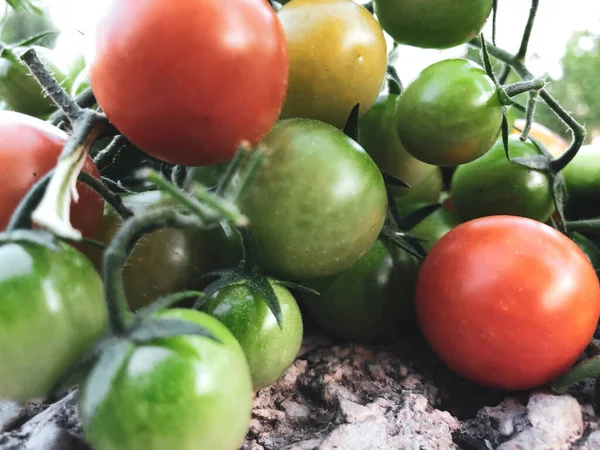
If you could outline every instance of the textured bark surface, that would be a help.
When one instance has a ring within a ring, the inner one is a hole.
[[[277,383],[257,394],[250,429],[242,450],[385,450],[402,449],[417,450],[454,449],[477,450],[483,449],[522,450],[600,449],[600,431],[599,422],[592,406],[593,382],[580,386],[569,395],[555,395],[542,391],[516,395],[480,388],[459,378],[446,369],[431,353],[417,335],[397,337],[391,342],[366,345],[337,342],[319,334],[309,333],[297,361]],[[72,392],[53,405],[30,404],[21,406],[10,403],[0,404],[0,450],[90,450],[82,438],[76,407],[76,392]]]

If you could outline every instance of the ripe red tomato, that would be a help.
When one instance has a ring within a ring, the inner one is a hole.
[[[0,110],[0,184],[3,190],[0,200],[0,231],[6,227],[13,212],[21,200],[38,179],[54,168],[68,137],[63,131],[42,120],[19,113]],[[103,214],[103,200],[96,192],[82,183],[77,183],[77,188],[80,195],[78,202],[72,204],[71,217],[72,225],[87,237],[92,237],[100,225]],[[88,155],[83,170],[99,180],[101,176],[92,160]]]
[[[600,314],[600,286],[593,267],[584,253],[567,237],[551,227],[531,219],[512,216],[489,216],[461,224],[441,238],[431,250],[419,273],[416,290],[416,313],[424,337],[439,356],[449,367],[466,378],[486,386],[512,390],[527,389],[545,384],[568,370],[581,354],[592,337]]]
[[[121,0],[111,2],[91,35],[89,51],[86,55],[90,83],[99,104],[112,123],[135,144],[150,155],[168,162],[194,166],[215,164],[229,160],[244,139],[256,144],[264,137],[278,118],[286,93],[289,67],[287,45],[283,29],[272,7],[264,0],[230,0],[225,7],[221,2],[209,0],[178,0],[175,6],[169,6],[162,0]]]

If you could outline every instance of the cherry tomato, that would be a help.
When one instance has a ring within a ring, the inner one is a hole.
[[[89,394],[87,380],[81,387],[79,401],[79,410],[86,439],[95,450],[123,449],[132,450],[195,450],[199,449],[222,450],[234,450],[240,447],[249,426],[253,396],[249,368],[239,344],[226,327],[217,320],[203,313],[187,309],[172,309],[162,313],[157,317],[190,321],[204,326],[222,342],[199,336],[181,336],[157,339],[151,343],[134,347],[106,393],[100,397]],[[96,411],[91,410],[99,402]]]
[[[147,305],[161,297],[175,292],[194,288],[197,281],[202,275],[211,271],[231,267],[241,260],[241,249],[237,233],[226,234],[221,227],[215,229],[198,231],[190,229],[163,228],[145,236],[137,242],[122,272],[126,295],[129,305],[134,309]],[[137,214],[151,208],[175,206],[172,200],[159,191],[149,191],[123,197],[123,204]],[[102,226],[95,239],[108,245],[123,222],[120,217],[112,208],[106,207]],[[89,250],[88,253],[99,269],[101,269],[101,259],[103,252]]]
[[[64,132],[44,121],[15,112],[0,111],[0,179],[0,183],[3,187],[3,192],[0,198],[0,230],[4,229],[8,223],[13,212],[21,200],[38,179],[53,169],[67,140],[67,136]],[[103,211],[103,200],[96,192],[82,183],[77,183],[77,188],[80,195],[79,200],[71,205],[71,220],[74,227],[82,232],[85,237],[92,237],[100,225]],[[100,180],[100,176],[92,160],[88,157],[82,170]]]
[[[430,0],[374,0],[374,10],[384,30],[398,43],[424,48],[431,48],[444,49],[457,46],[465,43],[478,35],[482,29],[492,9],[492,0],[456,0],[443,2]]]
[[[564,178],[568,196],[565,211],[568,218],[572,219],[591,218],[600,216],[600,146],[594,145],[588,145],[580,148],[576,156],[567,166],[563,171]]]
[[[340,338],[361,341],[376,339],[403,325],[412,315],[412,304],[414,297],[414,288],[420,263],[411,255],[391,243],[377,240],[364,256],[347,269],[333,276],[303,280],[301,284],[316,290],[320,295],[301,293],[299,295],[310,314],[325,331]]]
[[[600,250],[594,242],[585,236],[580,233],[576,232],[572,232],[568,234],[568,235],[586,255],[592,265],[596,270],[600,270]]]
[[[416,286],[416,313],[423,334],[433,349],[450,368],[465,377],[482,385],[509,390],[521,390],[543,385],[566,372],[582,353],[592,337],[600,314],[600,287],[594,269],[585,254],[567,237],[551,227],[531,219],[512,216],[490,216],[463,223],[448,233],[434,246],[421,267]]]
[[[14,111],[37,117],[44,118],[58,108],[53,101],[44,93],[42,88],[30,73],[28,68],[17,60],[9,59],[6,55],[0,58],[0,98]],[[15,48],[14,52],[16,57],[32,47],[48,67],[56,79],[69,92],[73,80],[69,78],[68,67],[60,63],[53,50],[38,46],[24,48]]]
[[[569,144],[560,136],[540,123],[533,122],[528,135],[541,142],[554,157],[560,156],[568,148]],[[512,133],[520,135],[525,126],[525,119],[515,119]]]
[[[259,173],[250,186],[241,206],[242,210],[247,216],[256,242],[261,266],[278,276],[293,279],[332,275],[347,268],[360,258],[372,245],[382,228],[387,208],[387,197],[382,176],[375,163],[359,145],[335,127],[322,122],[305,119],[288,119],[278,123],[264,140],[267,155]]]
[[[421,245],[426,252],[429,252],[434,245],[447,233],[462,222],[456,213],[446,208],[441,207],[431,213],[422,220],[415,226],[407,231],[413,236],[422,240]],[[428,202],[416,202],[411,204],[399,206],[399,212],[401,217],[405,217],[416,210],[428,205]]]
[[[390,188],[394,195],[411,195],[414,189],[418,189],[423,182],[435,172],[440,170],[435,166],[424,163],[411,156],[405,149],[399,139],[394,120],[396,103],[399,95],[391,94],[382,94],[371,108],[359,121],[359,142],[374,160],[380,169],[395,176],[410,185],[410,189],[395,187]],[[433,200],[437,200],[438,192]]]
[[[179,0],[176,7],[165,7],[164,0],[114,0],[107,8],[90,39],[90,51],[86,55],[90,83],[99,105],[114,125],[137,146],[152,156],[167,162],[193,166],[215,164],[229,160],[244,140],[257,144],[271,128],[278,117],[285,97],[289,71],[287,46],[283,30],[272,7],[265,0],[231,0],[226,5],[210,0]]]
[[[0,398],[16,401],[21,401],[44,398],[66,369],[105,332],[107,325],[107,313],[102,282],[89,260],[71,246],[59,242],[57,249],[47,248],[37,244],[13,242],[0,245],[0,346]]]
[[[503,109],[494,83],[481,67],[470,61],[456,58],[440,61],[424,69],[418,76],[403,92],[398,101],[396,109],[396,126],[401,142],[409,153],[416,158],[427,163],[442,166],[454,166],[472,161],[480,157],[488,151],[495,141],[500,131]]]
[[[282,310],[282,327],[279,326],[263,297],[246,283],[236,283],[222,288],[206,301],[202,307],[203,311],[215,317],[229,329],[241,345],[249,365],[255,391],[261,390],[276,381],[291,365],[295,359],[301,346],[303,334],[303,324],[299,307],[289,290],[275,282],[271,283]]]
[[[278,15],[285,31],[289,49],[290,64],[289,87],[281,118],[309,118],[324,121],[342,129],[353,107],[359,102],[361,112],[366,112],[376,100],[384,81],[387,67],[387,50],[384,35],[378,22],[364,7],[351,0],[292,0],[282,7]]]
[[[548,175],[540,171],[532,170],[510,162],[506,157],[501,137],[485,155],[472,162],[459,166],[452,177],[451,194],[454,205],[462,219],[467,220],[490,215],[511,215],[527,217],[543,222],[549,219],[555,210],[551,181]],[[518,157],[541,154],[534,143],[529,140],[522,142],[517,135],[510,135],[508,142],[510,157]]]

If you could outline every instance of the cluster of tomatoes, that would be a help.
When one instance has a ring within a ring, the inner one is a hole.
[[[78,74],[66,75],[48,64],[58,81],[68,84],[73,96],[91,87],[99,109],[128,141],[156,160],[185,168],[187,174],[178,188],[191,194],[199,184],[213,190],[243,142],[260,148],[265,159],[237,206],[248,219],[248,230],[239,233],[227,222],[213,229],[161,228],[148,233],[134,245],[121,273],[133,331],[125,336],[110,330],[102,273],[102,250],[59,242],[51,245],[0,237],[0,397],[20,401],[46,396],[71,364],[92,349],[102,357],[61,387],[80,382],[80,411],[86,438],[95,449],[237,449],[248,430],[253,393],[274,383],[294,361],[302,341],[303,325],[299,302],[322,328],[336,337],[360,341],[377,339],[416,320],[426,340],[448,366],[476,383],[504,389],[527,389],[547,383],[567,371],[590,343],[600,315],[600,288],[595,270],[600,261],[600,252],[591,238],[553,227],[556,214],[552,174],[508,161],[500,131],[505,105],[499,87],[483,68],[465,59],[448,59],[429,66],[404,91],[389,74],[385,32],[398,43],[425,48],[449,48],[466,42],[478,35],[491,12],[493,0],[441,2],[410,0],[374,0],[373,13],[353,0],[295,0],[274,5],[262,0],[230,0],[226,5],[208,0],[180,0],[172,9],[159,0],[111,2],[89,38],[90,50]],[[36,180],[51,171],[70,136],[44,119],[55,109],[16,60],[20,50],[13,47],[2,62],[26,88],[5,90],[0,79],[0,95],[9,110],[0,112],[0,225],[3,229]],[[568,194],[565,211],[569,219],[590,218],[600,213],[599,155],[585,146],[562,173]],[[71,206],[73,225],[86,237],[109,245],[127,222],[92,189],[78,181],[79,200]],[[536,123],[525,141],[518,136],[525,123],[517,120],[507,144],[511,158],[541,155],[544,147],[558,157],[569,147],[561,138]],[[136,217],[147,212],[183,207],[160,189],[122,194],[122,204]],[[190,308],[155,309],[156,300],[189,289],[205,290],[205,298]],[[176,323],[201,325],[214,338],[196,333],[161,334],[156,329]],[[93,158],[88,156],[82,170],[100,180]],[[22,100],[34,90],[38,105]],[[143,319],[155,328],[135,328]],[[211,273],[222,277],[210,284]]]

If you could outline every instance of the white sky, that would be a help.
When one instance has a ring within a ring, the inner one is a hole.
[[[560,76],[559,60],[564,51],[566,42],[573,31],[586,29],[600,34],[600,0],[542,0],[540,4],[536,23],[530,43],[528,66],[536,76],[547,72],[554,76]],[[75,30],[85,31],[93,22],[108,0],[46,0],[51,7],[57,25],[67,30],[71,30],[59,43],[59,48],[67,56],[77,51],[83,45],[81,36]],[[522,31],[527,18],[530,2],[526,0],[499,0],[497,40],[498,45],[510,51],[517,51]],[[445,57],[463,55],[463,48],[459,47],[441,52],[436,50],[427,50],[403,46],[400,50],[397,66],[403,82],[408,83],[425,67]],[[491,19],[483,31],[491,39]],[[176,6],[177,0],[171,0]]]

